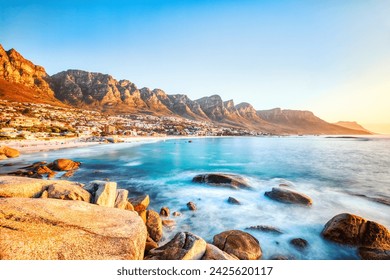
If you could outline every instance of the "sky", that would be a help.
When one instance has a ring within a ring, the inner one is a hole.
[[[277,107],[285,109],[309,110],[328,122],[345,121],[356,121],[377,132],[390,133],[390,0],[235,0],[114,0],[106,1],[44,0],[0,0],[0,43],[6,49],[14,48],[33,63],[44,66],[49,75],[68,69],[78,69],[109,74],[118,79],[128,79],[139,87],[160,88],[169,94],[186,94],[192,99],[218,94],[225,100],[233,99],[236,103],[249,102],[257,109],[269,109]]]

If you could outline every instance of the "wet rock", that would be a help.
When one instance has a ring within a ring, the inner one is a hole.
[[[153,240],[157,242],[160,241],[163,235],[162,222],[162,221],[158,213],[152,210],[147,210],[146,213],[146,225],[149,235]]]
[[[101,206],[110,207],[114,207],[115,205],[116,193],[117,187],[117,183],[115,182],[109,182],[96,180],[89,182],[85,187],[84,185],[84,189],[90,192],[93,196],[93,203]]]
[[[128,199],[128,190],[124,189],[117,189],[116,193],[116,197],[114,207],[117,208],[122,209],[126,209],[128,202],[127,197]]]
[[[360,247],[358,251],[360,257],[365,260],[390,260],[390,249],[386,250],[387,249],[370,248],[364,247]]]
[[[206,242],[201,238],[191,233],[187,232],[178,232],[173,239],[163,246],[155,249],[150,250],[148,255],[144,258],[147,260],[198,260],[202,258],[206,250]]]
[[[217,247],[211,244],[207,244],[205,253],[202,258],[202,260],[238,260],[238,258],[225,252],[221,250]]]
[[[0,255],[3,260],[54,260],[58,259],[73,260],[104,260],[139,259],[143,258],[147,234],[146,227],[136,213],[112,208],[102,207],[81,201],[72,201],[53,199],[7,198],[2,198],[0,202],[1,215],[0,216]]]
[[[56,159],[52,164],[48,165],[48,167],[56,171],[67,171],[71,170],[78,169],[81,163],[80,162],[76,162],[72,160],[68,159]]]
[[[160,211],[160,215],[165,217],[169,217],[170,213],[170,211],[168,207],[162,207]]]
[[[140,195],[142,196],[133,197],[135,198],[130,198],[128,199],[130,203],[134,206],[135,211],[139,212],[142,211],[146,210],[149,205],[150,201],[149,195]]]
[[[44,165],[40,166],[39,166],[33,170],[35,171],[33,172],[37,172],[36,173],[41,175],[44,174],[48,174],[54,172],[51,169]]]
[[[188,202],[187,205],[188,209],[192,211],[196,211],[197,209],[196,204],[193,202]]]
[[[386,227],[377,223],[349,213],[343,213],[338,215],[337,215],[327,222],[322,232],[322,236],[326,239],[342,244],[355,246],[381,249],[386,250],[390,250],[390,233]]]
[[[61,176],[61,178],[69,178],[73,176],[75,175],[73,174],[77,171],[75,170],[72,170],[68,171]]]
[[[147,219],[147,210],[142,210],[144,211],[140,211],[138,212],[136,211],[146,225]]]
[[[248,230],[255,230],[263,232],[278,234],[283,234],[283,232],[279,229],[275,227],[271,226],[262,225],[259,225],[255,226],[251,226],[245,229]]]
[[[174,211],[172,215],[175,217],[177,217],[183,215],[179,212],[175,211],[175,213]]]
[[[250,188],[250,186],[242,176],[230,174],[216,173],[214,174],[202,174],[195,176],[192,180],[193,182],[200,183],[204,183],[209,185],[230,187],[235,189],[242,188]]]
[[[296,249],[301,251],[307,248],[308,244],[308,241],[304,239],[300,238],[295,238],[291,240],[290,241],[289,243],[296,248]]]
[[[74,182],[62,181],[64,182],[56,182],[50,185],[47,190],[48,194],[48,198],[52,198],[66,200],[77,200],[84,201],[90,203],[91,201],[91,194],[83,188],[81,184]]]
[[[261,248],[258,240],[254,237],[248,233],[238,230],[230,230],[218,234],[214,236],[213,240],[213,244],[222,250],[231,255],[233,255],[242,260],[256,260],[261,258],[262,254]]]
[[[272,191],[266,192],[265,191],[265,196],[277,201],[290,204],[298,204],[308,206],[312,205],[312,199],[309,197],[303,194],[283,188],[272,188]]]
[[[167,228],[171,229],[175,227],[176,226],[176,222],[173,220],[162,220],[162,225]]]
[[[228,203],[238,205],[242,204],[238,201],[238,200],[232,197],[229,197],[228,199]]]
[[[20,153],[18,150],[11,148],[7,146],[0,146],[0,155],[4,156],[1,158],[5,159],[8,158],[12,158],[19,157]]]

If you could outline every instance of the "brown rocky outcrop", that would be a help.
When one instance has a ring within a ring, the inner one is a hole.
[[[98,260],[143,259],[145,244],[147,237],[146,227],[136,213],[113,208],[102,207],[80,201],[70,201],[54,199],[6,198],[0,198],[0,258],[12,260],[55,260],[59,259],[74,260]]]
[[[140,212],[146,210],[149,205],[150,201],[149,195],[140,195],[142,196],[133,197],[128,199],[129,201],[133,206],[135,211]]]
[[[308,206],[312,205],[312,199],[306,195],[284,188],[272,188],[272,191],[266,192],[265,191],[265,196],[277,201],[290,204],[298,204]]]
[[[309,244],[308,241],[302,238],[294,238],[289,241],[289,243],[293,246],[298,250],[302,251],[302,250],[306,249]]]
[[[147,260],[198,260],[202,258],[206,250],[206,242],[201,238],[191,233],[187,232],[178,232],[175,236],[171,241],[161,247],[150,250],[148,254],[145,258]]]
[[[158,213],[152,210],[147,210],[146,213],[146,225],[149,235],[153,240],[157,242],[160,241],[163,235],[162,222],[162,221]]]
[[[80,162],[76,162],[72,160],[68,159],[57,159],[51,164],[47,166],[50,168],[56,171],[68,171],[78,169],[81,163]]]
[[[169,217],[170,213],[170,211],[168,207],[162,207],[160,211],[160,215],[165,217]]]
[[[245,229],[248,230],[254,230],[264,232],[278,234],[283,234],[283,232],[279,229],[275,227],[271,226],[263,225],[259,225],[255,226],[251,226]]]
[[[12,158],[19,157],[20,153],[19,151],[10,147],[6,146],[0,146],[0,159]]]
[[[382,225],[372,221],[369,221],[361,217],[347,213],[344,213],[337,215],[327,222],[322,232],[322,236],[327,239],[341,244],[361,247],[374,248],[386,250],[390,250],[390,233],[388,229]]]
[[[242,260],[256,260],[261,258],[262,253],[259,241],[254,237],[248,233],[238,230],[228,230],[230,231],[225,231],[214,236],[213,241],[213,245],[217,246],[220,249],[231,255],[233,255]]]
[[[217,247],[211,244],[207,244],[205,253],[202,258],[202,260],[238,260],[238,258],[225,252],[221,250]]]
[[[213,174],[201,174],[196,176],[191,180],[194,182],[199,183],[203,183],[214,186],[221,186],[230,187],[235,189],[242,188],[248,188],[250,187],[248,183],[244,178],[238,175],[228,174],[217,173]]]

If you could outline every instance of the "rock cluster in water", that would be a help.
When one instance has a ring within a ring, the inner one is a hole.
[[[19,157],[20,153],[18,150],[11,148],[7,146],[0,146],[0,160],[11,158]]]
[[[212,244],[208,243],[201,237],[189,232],[177,232],[169,242],[164,241],[164,229],[173,230],[176,225],[175,218],[183,214],[176,211],[171,216],[169,207],[163,206],[159,213],[149,208],[150,199],[147,194],[134,197],[127,190],[118,188],[117,182],[94,181],[84,184],[62,180],[47,180],[3,175],[0,179],[0,259],[134,259],[159,260],[256,260],[261,258],[263,254],[259,240],[247,232],[239,230],[228,230],[215,235]],[[379,224],[351,214],[341,214],[332,218],[325,226],[321,235],[326,239],[343,245],[357,247],[361,259],[390,259],[390,233],[385,227]],[[307,240],[298,237],[290,240],[290,244],[298,251],[304,251],[316,244],[309,244]],[[256,230],[278,234],[284,234],[280,229],[265,225],[258,225],[245,229],[250,231]],[[50,165],[64,166],[71,168],[75,166],[72,162],[57,162]],[[270,259],[295,259],[291,256],[274,255]],[[196,207],[195,203],[189,203],[187,211]],[[299,198],[297,204],[302,204]],[[227,184],[224,180],[220,184]]]

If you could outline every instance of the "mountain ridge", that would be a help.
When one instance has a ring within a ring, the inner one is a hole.
[[[5,51],[0,44],[0,97],[7,99],[15,99],[16,92],[20,92],[23,86],[23,100],[30,102],[52,103],[63,106],[72,106],[80,108],[96,109],[104,112],[116,114],[122,113],[129,114],[146,114],[160,116],[175,116],[198,121],[205,121],[227,126],[244,128],[265,133],[280,134],[370,134],[368,130],[353,129],[329,123],[317,117],[311,111],[289,110],[283,110],[279,108],[268,110],[257,110],[250,104],[246,102],[235,105],[233,100],[222,101],[222,97],[216,94],[192,100],[186,94],[167,94],[161,89],[138,88],[135,84],[128,80],[117,80],[109,74],[79,70],[66,70],[53,75],[48,75],[43,67],[34,64],[25,58],[15,50]]]

